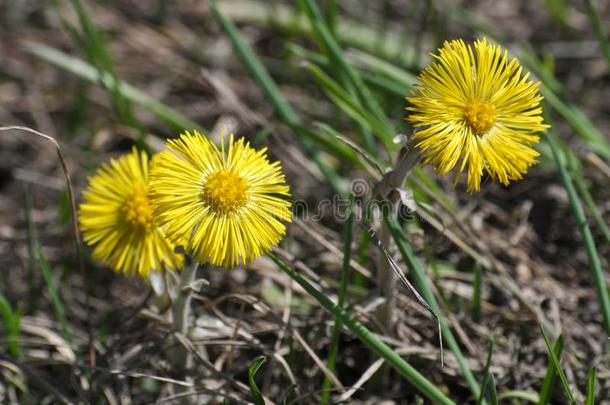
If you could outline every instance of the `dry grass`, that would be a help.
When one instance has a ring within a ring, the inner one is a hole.
[[[210,284],[194,299],[195,326],[188,339],[178,340],[170,333],[168,303],[155,297],[143,281],[118,275],[87,260],[85,274],[79,273],[62,169],[52,145],[13,132],[0,135],[0,293],[21,312],[20,358],[10,357],[4,333],[0,342],[0,403],[159,403],[175,401],[178,385],[198,393],[198,403],[242,403],[252,401],[248,378],[250,363],[261,354],[267,358],[255,380],[269,403],[319,403],[333,318],[265,257],[243,270],[206,272]],[[508,188],[489,183],[475,196],[430,172],[457,211],[451,212],[441,201],[429,200],[429,210],[407,227],[407,238],[424,266],[470,367],[480,384],[483,379],[488,341],[495,341],[491,368],[499,395],[514,391],[538,395],[550,360],[538,327],[541,323],[552,338],[564,337],[562,363],[578,402],[585,400],[588,368],[597,367],[598,403],[603,403],[610,389],[606,335],[585,250],[565,190],[552,159],[547,152],[525,180]],[[159,14],[161,1],[124,1],[111,3],[84,1],[89,16],[104,36],[118,76],[206,129],[212,137],[227,129],[269,147],[271,158],[281,160],[294,195],[314,208],[320,200],[331,199],[336,193],[290,127],[283,124],[215,21],[206,2],[167,2],[166,12]],[[142,136],[153,151],[178,132],[148,109],[131,103],[137,127],[117,111],[110,93],[23,50],[26,41],[41,43],[86,60],[86,56],[62,27],[57,12],[78,26],[70,6],[60,1],[57,9],[44,2],[8,2],[0,6],[0,125],[29,125],[59,140],[77,192],[84,188],[87,175],[101,162],[126,151]],[[585,5],[567,4],[566,26],[554,19],[541,1],[480,1],[459,4],[492,25],[494,32],[508,46],[529,44],[552,64],[563,92],[588,116],[603,135],[610,129],[608,68],[588,23]],[[376,249],[362,244],[364,233],[356,227],[348,310],[458,403],[475,403],[453,354],[448,349],[441,369],[434,319],[401,287],[397,295],[392,329],[377,322]],[[310,36],[254,18],[262,3],[226,1],[221,9],[238,23],[242,34],[255,50],[306,127],[320,120],[358,143],[358,127],[328,99],[285,45],[290,41],[317,51]],[[474,37],[476,33],[441,1],[431,15],[420,2],[389,1],[372,4],[356,0],[340,2],[339,19],[379,33],[409,38],[405,47],[423,52],[433,49],[435,40],[459,36]],[[344,328],[334,377],[343,388],[333,388],[332,399],[355,403],[415,403],[419,395]],[[342,224],[327,211],[317,220],[296,220],[277,253],[336,298],[343,251]],[[551,112],[558,134],[579,159],[584,180],[605,222],[610,222],[609,164],[555,112]],[[38,243],[48,257],[73,341],[61,329],[33,247]],[[371,179],[368,172],[324,151],[319,157],[338,174],[343,185],[357,178]],[[194,352],[197,367],[190,376],[170,367],[164,354],[178,344]],[[407,132],[402,97],[380,90],[382,105],[398,132]],[[480,319],[474,322],[471,311],[476,261],[483,269]],[[598,228],[592,225],[602,267],[608,277],[610,245]],[[415,74],[422,60],[392,60]],[[551,403],[567,401],[557,380]],[[610,19],[610,7],[598,2],[602,22]],[[391,161],[380,146],[379,159]]]

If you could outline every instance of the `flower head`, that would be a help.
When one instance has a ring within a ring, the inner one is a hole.
[[[216,266],[232,267],[250,261],[266,252],[280,241],[286,230],[281,220],[291,222],[291,203],[284,198],[290,195],[279,162],[270,163],[266,155],[266,149],[257,151],[242,139],[235,141],[231,134],[227,149],[223,138],[221,149],[196,131],[192,134],[186,132],[179,138],[167,141],[168,150],[161,152],[151,174],[154,196],[157,207],[156,214],[163,225],[167,226],[167,235],[174,240],[183,239],[187,241],[187,250],[200,262],[208,262]]]
[[[446,174],[458,165],[457,182],[468,165],[468,191],[479,191],[483,170],[492,178],[506,185],[511,181],[521,179],[531,165],[535,164],[538,153],[531,147],[540,140],[536,134],[549,126],[543,124],[541,102],[542,96],[538,94],[539,83],[528,80],[529,73],[522,75],[522,68],[516,59],[509,59],[506,51],[482,38],[474,43],[474,48],[460,40],[445,42],[434,62],[423,71],[410,102],[408,121],[418,128],[413,137],[416,146],[422,152],[424,163],[431,163],[440,174]]]
[[[181,264],[181,258],[174,256],[172,247],[153,217],[154,206],[150,198],[149,187],[149,159],[145,152],[138,151],[134,148],[131,153],[126,154],[103,165],[94,176],[90,176],[88,188],[84,191],[84,200],[79,209],[79,223],[85,242],[93,247],[93,257],[117,271],[148,277],[151,271],[163,270],[163,265],[176,270]]]

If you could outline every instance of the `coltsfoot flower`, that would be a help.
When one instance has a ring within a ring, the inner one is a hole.
[[[285,198],[290,196],[279,162],[269,163],[265,149],[257,151],[242,139],[235,141],[232,134],[226,147],[224,137],[220,148],[199,133],[184,132],[179,138],[167,141],[168,150],[161,152],[151,172],[153,193],[157,208],[156,213],[160,223],[167,227],[167,235],[173,240],[187,240],[186,250],[200,262],[230,268],[250,261],[267,252],[280,241],[286,230],[284,222],[291,222],[291,203]]]
[[[131,152],[102,165],[95,175],[89,177],[88,186],[84,193],[84,201],[79,208],[79,223],[85,242],[93,247],[93,258],[107,265],[116,271],[148,277],[152,271],[160,271],[166,266],[171,269],[180,268],[182,259],[174,255],[173,246],[153,218],[154,207],[150,197],[149,186],[149,159],[145,152],[135,149]]]
[[[424,163],[431,163],[439,174],[444,175],[457,166],[456,183],[467,166],[468,180],[468,191],[479,191],[483,171],[506,186],[511,181],[521,179],[539,155],[531,146],[539,141],[538,133],[549,126],[543,123],[541,102],[542,97],[538,92],[539,83],[529,80],[529,73],[524,73],[517,59],[509,59],[507,52],[499,46],[488,43],[485,38],[474,42],[474,48],[460,40],[446,41],[433,62],[419,76],[420,82],[415,88],[413,96],[407,99],[411,105],[407,119],[416,129],[413,139],[422,155]]]

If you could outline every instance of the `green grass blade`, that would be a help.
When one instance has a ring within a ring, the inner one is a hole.
[[[302,0],[301,3],[304,7],[310,20],[310,22],[322,47],[327,50],[329,55],[337,64],[337,68],[346,75],[349,80],[361,97],[363,106],[369,110],[381,121],[387,122],[387,118],[377,101],[364,82],[356,70],[349,62],[340,46],[326,25],[322,14],[314,0]]]
[[[542,325],[540,325],[540,329],[553,365],[558,375],[565,393],[569,400],[570,404],[577,404],[574,397],[570,386],[566,376],[554,351],[546,334]]]
[[[394,136],[392,128],[362,107],[349,93],[343,90],[342,86],[331,78],[317,66],[312,64],[308,64],[307,69],[313,76],[324,91],[332,101],[348,115],[364,127],[372,129],[383,142],[388,146],[394,146],[391,141]]]
[[[337,27],[337,0],[327,0],[325,3],[324,13],[329,30],[336,39]]]
[[[536,404],[539,400],[539,397],[535,394],[523,391],[517,390],[513,390],[504,392],[498,396],[498,400],[501,401],[505,400],[514,399],[522,401],[525,401]],[[516,402],[519,403],[521,402]]]
[[[9,355],[17,359],[21,356],[21,351],[19,343],[20,328],[20,313],[19,308],[13,309],[2,293],[0,293],[0,314],[4,321],[3,325],[5,332]]]
[[[488,392],[489,396],[489,401],[491,405],[499,405],[499,402],[496,387],[495,379],[493,375],[494,374],[490,374],[490,380],[488,386],[489,387],[485,390]]]
[[[483,382],[481,386],[481,390],[480,394],[478,398],[477,405],[481,405],[489,390],[488,388],[490,383],[490,379],[494,377],[491,375],[490,369],[492,361],[492,358],[494,343],[492,339],[489,343],[488,352],[486,363],[484,371],[484,378]],[[494,389],[495,391],[495,386]]]
[[[590,145],[592,149],[605,159],[610,160],[610,145],[603,135],[593,125],[580,109],[563,101],[553,92],[548,90],[543,86],[540,91],[544,97],[546,102],[557,111],[574,130]]]
[[[46,286],[50,296],[54,313],[62,329],[64,336],[69,343],[73,343],[73,339],[71,331],[66,318],[64,309],[57,290],[48,261],[45,254],[38,241],[36,229],[33,222],[31,213],[32,209],[32,201],[30,191],[26,190],[25,198],[26,218],[29,248],[33,258],[38,262]],[[34,289],[38,292],[38,286]]]
[[[349,278],[349,274],[351,255],[351,248],[353,237],[353,219],[354,221],[353,210],[354,196],[350,194],[347,210],[347,219],[345,224],[344,251],[342,269],[340,279],[340,283],[337,306],[342,309],[344,308]],[[331,333],[331,340],[328,359],[327,366],[331,373],[335,370],[337,356],[339,347],[339,341],[342,324],[339,319],[335,319],[335,323]],[[330,390],[332,383],[330,379],[325,375],[323,383],[323,389],[321,399],[321,404],[326,405],[330,398]]]
[[[599,210],[593,198],[588,189],[583,176],[578,167],[577,167],[571,162],[577,158],[575,157],[572,159],[568,158],[568,166],[575,185],[578,192],[581,196],[592,217],[596,224],[603,234],[608,244],[610,244],[610,229]]]
[[[556,374],[556,369],[551,359],[547,368],[547,369],[540,392],[538,402],[537,400],[538,405],[545,405],[549,404],[553,388],[555,384]],[[563,338],[560,334],[553,347],[553,352],[558,360],[561,358],[563,347]]]
[[[587,394],[585,402],[585,405],[595,405],[595,396],[596,374],[596,369],[597,368],[593,367],[589,370],[587,377]]]
[[[218,6],[225,15],[238,22],[267,27],[272,27],[292,35],[301,35],[310,38],[314,38],[314,32],[309,20],[291,5],[280,4],[275,2],[245,1],[238,2],[220,2]],[[411,40],[400,33],[390,31],[385,35],[384,40],[380,43],[378,30],[351,19],[339,17],[337,23],[337,33],[336,37],[339,42],[351,48],[359,48],[383,57],[387,59],[398,59],[401,63],[410,64],[415,58],[414,53],[418,51]],[[428,56],[424,54],[419,59],[429,60]]]
[[[376,76],[381,76],[390,80],[395,83],[400,95],[407,96],[410,90],[417,81],[417,77],[413,74],[383,59],[360,50],[354,50],[350,52],[350,58],[356,66],[363,68],[370,72]]]
[[[237,53],[256,80],[283,121],[290,125],[295,125],[300,122],[297,115],[290,105],[281,94],[279,89],[259,59],[243,39],[236,26],[220,12],[215,1],[211,1],[211,6],[212,12],[231,41]]]
[[[455,356],[462,373],[474,397],[478,398],[481,392],[480,388],[466,361],[456,340],[432,292],[422,268],[420,261],[416,258],[406,240],[400,226],[392,216],[385,213],[384,218],[388,224],[393,237],[403,258],[409,267],[410,275],[415,282],[419,292],[438,315],[441,323],[442,334],[446,344]]]
[[[556,134],[551,130],[544,133],[545,140],[551,148],[552,153],[557,165],[561,179],[568,194],[571,207],[581,233],[592,272],[598,295],[598,299],[604,322],[604,328],[607,334],[610,335],[610,299],[607,288],[600,261],[590,228],[586,219],[584,211],[577,193],[566,167],[566,162],[560,152],[555,140]]]
[[[97,83],[101,82],[108,86],[112,85],[112,76],[107,72],[101,72],[90,64],[79,59],[75,58],[55,49],[39,43],[31,42],[25,42],[24,49],[28,52],[50,63],[93,83]],[[194,129],[204,133],[206,132],[202,127],[177,111],[161,103],[147,94],[123,81],[119,81],[120,92],[127,98],[133,102],[149,110],[174,130],[179,131],[186,129]]]
[[[72,345],[74,341],[72,333],[66,317],[64,307],[59,295],[57,287],[53,278],[49,263],[40,245],[37,245],[37,250],[40,267],[44,280],[51,299],[52,307],[54,313],[62,329],[65,339]]]
[[[255,405],[265,405],[265,402],[261,392],[255,382],[254,378],[259,369],[266,360],[266,356],[257,356],[252,363],[249,369],[249,374],[248,379],[250,388],[253,398]]]
[[[567,8],[564,0],[545,0],[544,3],[556,22],[562,25],[567,26]]]
[[[68,32],[73,38],[83,49],[87,55],[88,60],[97,68],[99,73],[106,72],[111,76],[110,84],[100,80],[99,84],[110,94],[114,106],[120,120],[139,131],[139,137],[138,141],[141,147],[146,145],[144,140],[145,132],[144,128],[134,115],[130,101],[121,91],[120,80],[113,64],[112,58],[105,45],[102,35],[98,32],[85,9],[79,0],[68,0],[77,15],[84,37],[80,36],[75,28],[71,26],[67,19],[60,15],[63,25],[68,28]]]
[[[524,49],[518,55],[523,64],[533,72],[539,78],[542,83],[540,91],[546,101],[576,132],[579,136],[589,144],[594,151],[606,159],[610,159],[610,143],[602,133],[597,129],[586,115],[575,105],[569,101],[560,82],[556,79],[554,75],[532,50]]]
[[[444,394],[431,382],[422,375],[382,341],[373,333],[361,323],[348,314],[344,309],[335,304],[322,292],[318,290],[302,276],[274,255],[269,253],[269,257],[275,262],[278,267],[300,285],[304,290],[337,318],[367,346],[382,358],[410,383],[416,389],[423,395],[430,399],[433,403],[445,405],[453,404],[455,403]]]
[[[586,0],[588,13],[591,21],[592,26],[599,42],[602,52],[606,59],[609,69],[610,67],[610,46],[603,28],[602,22],[595,6],[592,0]]]

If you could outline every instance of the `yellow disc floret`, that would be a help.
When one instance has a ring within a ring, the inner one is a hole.
[[[247,201],[247,194],[248,187],[246,181],[241,177],[228,170],[220,170],[208,176],[204,184],[202,194],[202,200],[220,212],[224,214],[233,212],[244,206]]]
[[[493,104],[471,100],[464,111],[464,119],[468,125],[476,135],[482,135],[492,128],[496,120],[496,110]]]
[[[154,226],[153,221],[153,214],[154,208],[149,199],[147,191],[144,187],[135,187],[131,196],[126,201],[122,211],[124,215],[124,219],[133,226],[140,229],[149,230]]]

